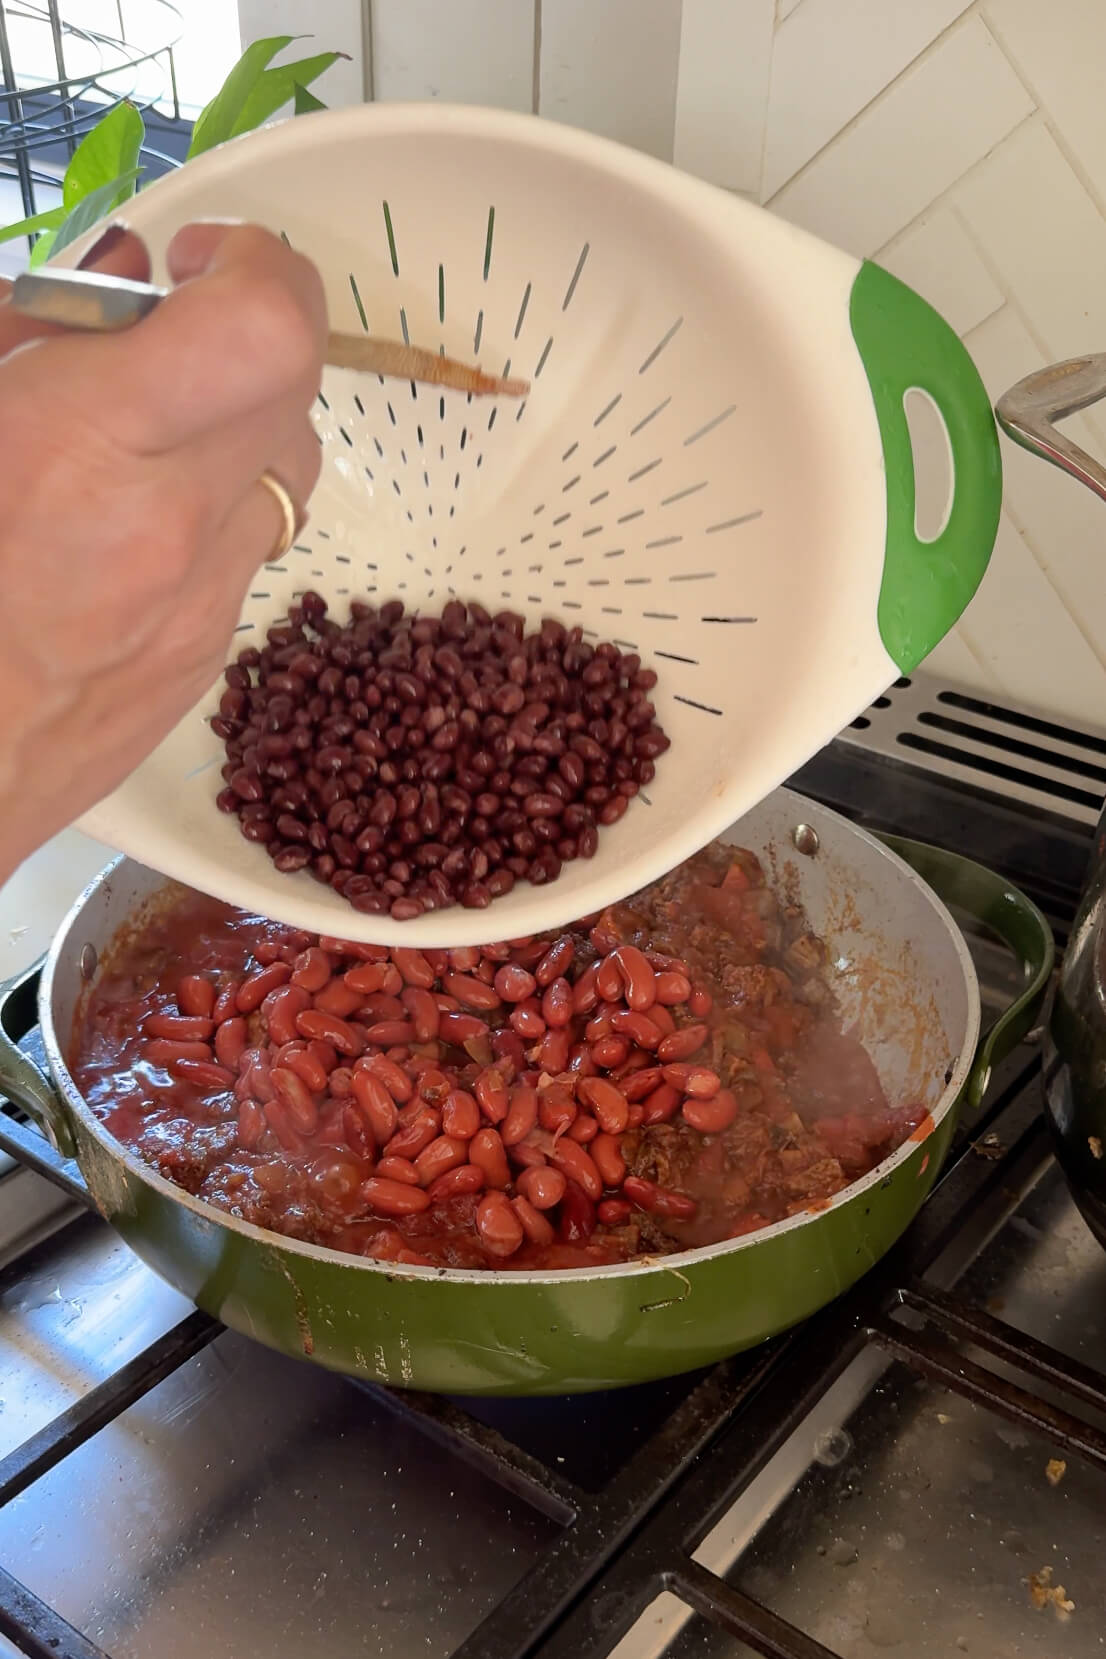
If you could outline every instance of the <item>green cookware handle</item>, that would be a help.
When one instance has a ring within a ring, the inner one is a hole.
[[[995,542],[1001,503],[1002,479],[998,438],[989,397],[969,354],[952,328],[916,293],[880,267],[863,261],[850,296],[850,326],[870,385],[882,441],[885,467],[887,522],[885,555],[877,618],[883,645],[902,673],[910,673],[952,627],[971,600],[985,572]],[[935,539],[923,542],[916,533],[914,459],[904,400],[912,388],[928,394],[943,418],[950,446],[954,486],[947,521]]]
[[[970,1104],[977,1107],[984,1097],[994,1066],[1006,1056],[1036,1024],[1044,1002],[1055,959],[1054,941],[1048,922],[1035,903],[997,873],[970,860],[936,847],[891,835],[880,835],[879,839],[908,864],[950,908],[959,908],[1002,939],[1020,961],[1025,985],[1018,996],[981,1037],[965,1091]]]
[[[28,994],[45,961],[44,956],[23,974],[0,984],[0,1095],[27,1112],[39,1124],[61,1157],[68,1160],[76,1158],[77,1147],[64,1102],[49,1079],[19,1047],[8,1030],[8,1018],[19,993],[23,991]]]

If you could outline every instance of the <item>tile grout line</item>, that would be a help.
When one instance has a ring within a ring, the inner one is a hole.
[[[763,205],[770,207],[784,191],[804,177],[807,171],[837,142],[852,131],[862,118],[879,105],[900,83],[937,50],[954,32],[964,29],[972,19],[980,16],[975,6],[947,24],[890,82],[884,85],[831,136],[828,140],[776,189]]]
[[[1047,101],[1041,97],[1013,50],[1007,45],[1000,29],[989,18],[981,7],[980,14],[986,26],[1028,95],[1032,98],[1042,117],[1042,122],[1061,154],[1101,216],[1106,220],[1106,202],[1061,133],[1055,125],[1049,112]]]
[[[1025,527],[1011,503],[1004,500],[1002,509],[1029,552],[1047,585],[1053,593],[1066,616],[1106,675],[1106,653],[1096,645],[1084,628],[1079,618],[1062,593],[1033,537]]]

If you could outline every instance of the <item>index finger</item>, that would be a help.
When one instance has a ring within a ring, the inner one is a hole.
[[[125,333],[86,341],[79,375],[88,387],[110,385],[113,395],[103,410],[103,421],[115,440],[135,454],[161,454],[290,397],[301,399],[306,412],[319,386],[327,332],[326,304],[321,280],[313,265],[268,232],[254,227],[218,226],[209,241],[207,264],[172,292],[146,319]]]

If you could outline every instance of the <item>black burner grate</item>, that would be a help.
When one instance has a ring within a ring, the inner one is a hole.
[[[797,1331],[699,1375],[604,1396],[545,1401],[516,1412],[511,1401],[457,1401],[360,1385],[432,1440],[559,1526],[552,1541],[520,1581],[456,1650],[452,1659],[583,1659],[607,1654],[661,1591],[672,1592],[711,1626],[768,1659],[835,1659],[828,1649],[691,1558],[699,1543],[839,1376],[865,1349],[873,1348],[1019,1424],[1035,1424],[1069,1452],[1106,1467],[1106,1433],[1081,1416],[1078,1407],[1106,1408],[1106,1379],[922,1278],[967,1228],[995,1225],[1015,1205],[1019,1171],[1039,1166],[1049,1155],[1039,1107],[1039,1058],[1025,1045],[1000,1068],[988,1108],[958,1140],[944,1175],[906,1238],[856,1288]],[[884,768],[836,744],[796,779],[799,787],[873,826],[944,843],[994,864],[1033,893],[1062,937],[1071,918],[1090,838],[1066,827],[1033,823],[1004,805],[952,792],[917,774]],[[210,1343],[223,1327],[194,1312],[0,1461],[0,1505],[7,1504]],[[100,1649],[0,1568],[0,1632],[35,1659],[108,1659]],[[76,1196],[88,1198],[76,1168],[57,1157],[33,1128],[0,1112],[0,1146]],[[603,1447],[602,1461],[560,1468],[547,1449],[567,1442],[551,1431],[569,1418],[602,1431],[576,1434],[576,1444]],[[28,1049],[36,1049],[30,993],[8,1007],[8,1021],[22,1017]]]

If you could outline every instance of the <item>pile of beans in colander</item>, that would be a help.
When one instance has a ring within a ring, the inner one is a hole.
[[[594,856],[602,827],[617,823],[669,745],[648,696],[658,676],[609,641],[593,645],[551,618],[526,635],[522,616],[453,601],[438,616],[406,616],[402,602],[354,603],[346,626],[329,619],[324,599],[307,591],[283,622],[270,628],[264,648],[246,647],[225,671],[227,686],[211,726],[227,747],[219,809],[237,814],[244,837],[264,846],[279,871],[306,870],[344,896],[359,911],[405,920],[455,904],[482,909],[517,882],[548,883],[572,860]]]
[[[628,1173],[620,1142],[628,1130],[681,1118],[696,1131],[717,1136],[736,1119],[738,1102],[699,1055],[709,1037],[710,993],[693,984],[684,963],[605,939],[601,923],[592,927],[589,943],[603,954],[585,966],[576,955],[584,935],[448,950],[387,949],[323,938],[302,948],[307,936],[256,945],[254,969],[217,990],[208,979],[191,973],[178,983],[178,1013],[159,1012],[144,1019],[143,1058],[206,1093],[232,1091],[237,1103],[237,1145],[248,1154],[276,1141],[294,1163],[330,1145],[352,1153],[360,1185],[341,1200],[345,1213],[407,1219],[464,1194],[477,1197],[472,1222],[485,1256],[505,1262],[525,1245],[585,1242],[597,1224],[619,1226],[637,1209],[679,1221],[695,1217],[696,1199]],[[409,1261],[436,1261],[385,1235],[366,1252]]]

